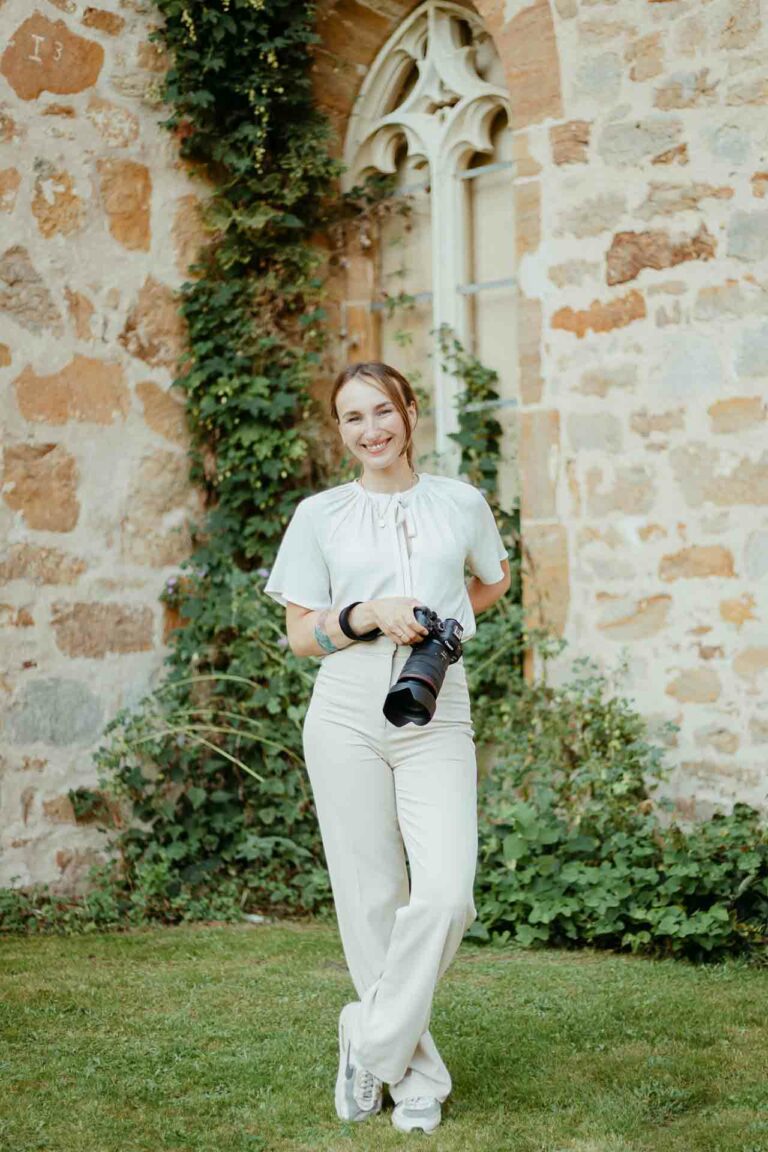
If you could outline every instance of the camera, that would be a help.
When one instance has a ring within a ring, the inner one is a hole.
[[[422,726],[428,723],[435,711],[436,700],[443,683],[447,667],[460,659],[462,652],[461,636],[464,627],[452,617],[442,621],[435,612],[420,606],[414,608],[414,614],[419,623],[428,629],[428,635],[414,645],[395,683],[389,689],[383,707],[384,716],[395,726],[401,727],[410,722]]]

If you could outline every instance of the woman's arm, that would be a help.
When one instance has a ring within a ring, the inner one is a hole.
[[[329,608],[321,610],[311,610],[289,602],[286,608],[286,626],[289,645],[293,653],[298,656],[325,656],[328,650],[319,645],[315,635],[315,626],[339,649],[346,647],[356,642],[345,635],[339,625],[339,614],[341,609]],[[375,600],[361,602],[349,614],[348,621],[353,631],[359,635],[376,627],[374,608]]]
[[[502,559],[500,562],[505,576],[498,582],[490,585],[482,583],[477,576],[472,576],[467,585],[467,591],[475,617],[489,608],[506,593],[511,584],[511,575],[508,559]]]

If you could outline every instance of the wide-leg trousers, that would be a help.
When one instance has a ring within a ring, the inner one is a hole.
[[[304,754],[313,793],[345,958],[360,1002],[352,1026],[352,1046],[358,1062],[385,1082],[395,1103],[409,1096],[429,1095],[443,1101],[451,1090],[451,1078],[428,1028],[436,983],[452,960],[467,928],[476,919],[473,890],[477,858],[477,768],[470,704],[463,658],[448,667],[432,719],[425,725],[393,726],[382,713],[386,692],[397,679],[413,648],[382,636],[371,642],[358,642],[323,657],[303,725]]]

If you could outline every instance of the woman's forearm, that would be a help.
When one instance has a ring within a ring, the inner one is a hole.
[[[292,651],[299,656],[323,656],[328,654],[329,648],[323,647],[318,641],[315,630],[330,641],[336,649],[344,648],[356,642],[345,635],[340,628],[339,621],[340,608],[330,608],[306,613],[295,625],[289,638]],[[348,622],[354,632],[360,635],[376,627],[375,608],[375,601],[366,601],[357,605],[348,616]]]
[[[506,573],[501,581],[490,585],[482,583],[476,576],[472,576],[467,585],[467,591],[475,618],[481,613],[489,608],[504,595],[511,584]]]

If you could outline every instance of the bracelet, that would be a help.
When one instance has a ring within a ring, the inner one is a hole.
[[[349,615],[352,609],[362,602],[358,601],[350,604],[343,608],[339,614],[339,625],[344,635],[353,640],[364,641],[371,641],[383,634],[381,629],[377,627],[369,631],[364,634],[358,635],[354,633],[348,620]]]

